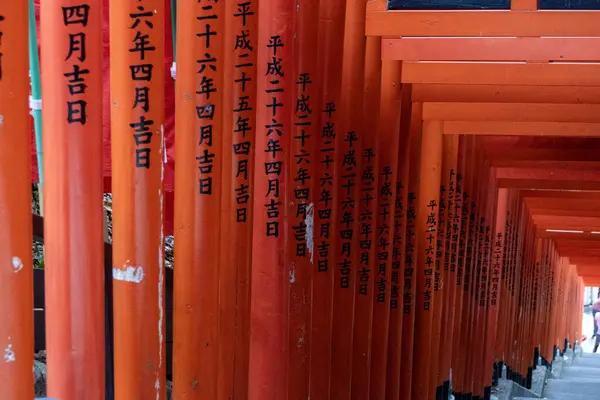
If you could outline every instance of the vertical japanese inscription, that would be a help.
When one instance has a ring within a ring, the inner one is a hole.
[[[148,63],[146,59],[147,55],[156,51],[156,47],[152,43],[153,22],[152,21],[153,13],[151,9],[146,10],[143,4],[143,0],[140,0],[138,6],[129,15],[131,23],[130,28],[135,34],[131,46],[128,51],[137,58],[138,63],[129,65],[134,91],[132,109],[135,110],[136,120],[132,121],[129,125],[133,132],[133,138],[135,146],[135,162],[136,168],[144,168],[149,169],[151,164],[151,144],[154,121],[146,117],[151,107],[149,86],[153,78],[153,64]]]
[[[199,42],[200,51],[204,56],[197,60],[198,87],[196,89],[196,113],[199,123],[200,135],[196,159],[198,164],[199,176],[199,195],[213,195],[213,171],[216,160],[216,155],[213,149],[213,122],[217,114],[217,105],[214,100],[215,94],[220,89],[216,87],[217,77],[217,59],[213,55],[219,33],[214,28],[212,22],[219,18],[213,7],[219,0],[211,0],[204,2],[198,0],[199,6],[196,18],[198,22],[196,37]]]
[[[280,189],[283,170],[283,143],[281,139],[285,128],[281,118],[283,103],[284,87],[279,78],[284,78],[282,59],[278,50],[285,46],[279,34],[270,37],[267,47],[269,54],[265,74],[268,78],[269,84],[265,90],[268,100],[266,105],[267,113],[270,122],[265,125],[267,141],[264,151],[267,156],[264,163],[264,169],[268,185],[265,197],[266,221],[266,236],[278,238],[280,232],[279,219],[282,195]]]
[[[325,121],[321,131],[319,147],[319,163],[323,166],[321,174],[319,178],[318,218],[320,226],[318,234],[319,240],[317,247],[317,264],[318,272],[328,272],[331,241],[332,206],[334,202],[333,177],[333,166],[335,150],[335,138],[336,132],[333,117],[336,112],[336,105],[332,102],[328,102],[324,105],[323,112],[323,117]]]
[[[493,264],[490,291],[490,306],[494,307],[497,305],[498,295],[498,288],[500,280],[501,274],[504,281],[504,270],[501,266],[502,253],[503,249],[503,241],[504,237],[502,232],[497,232],[494,243]]]
[[[386,282],[388,261],[390,258],[390,251],[392,244],[390,240],[390,223],[393,217],[390,211],[393,201],[395,201],[393,190],[393,185],[395,185],[391,178],[392,172],[392,168],[388,165],[384,165],[381,171],[379,181],[378,224],[377,235],[380,241],[377,243],[378,279],[376,283],[377,291],[377,303],[385,303],[387,280]]]
[[[412,279],[414,272],[414,258],[416,227],[415,223],[416,221],[416,211],[414,205],[416,198],[416,193],[409,191],[408,198],[407,218],[406,235],[405,262],[404,269],[403,312],[405,314],[410,314],[412,302]]]
[[[427,216],[425,236],[427,243],[426,243],[424,267],[425,282],[423,295],[424,297],[423,309],[428,312],[431,308],[432,294],[432,284],[435,260],[435,246],[437,237],[436,233],[437,229],[437,220],[438,216],[437,214],[439,203],[435,200],[430,200],[427,206],[429,212]]]
[[[458,239],[458,255],[456,271],[456,282],[457,286],[462,287],[464,276],[466,249],[468,232],[467,231],[469,214],[468,205],[468,200],[469,196],[467,192],[462,192],[462,175],[457,173],[457,183],[456,188],[458,200],[455,206],[455,211],[457,216],[456,221],[456,227],[458,228],[460,223],[460,233]],[[460,220],[458,217],[459,213],[458,210],[460,210]]]
[[[438,233],[436,239],[435,265],[434,276],[434,292],[438,292],[440,289],[440,284],[443,256],[444,256],[445,234],[445,225],[447,206],[447,201],[448,191],[443,183],[440,186],[439,212],[438,221]]]
[[[402,231],[404,228],[403,222],[404,216],[404,206],[403,202],[402,191],[404,188],[403,182],[397,180],[396,185],[396,193],[394,213],[394,228],[391,270],[390,306],[391,309],[398,309],[399,291],[399,287],[401,272],[401,262],[403,254],[403,250],[404,244],[402,240]]]
[[[456,198],[457,194],[456,189],[456,174],[454,169],[450,169],[449,176],[449,182],[446,212],[446,231],[444,235],[444,271],[455,272],[456,262],[456,249],[457,245],[454,237],[458,238],[458,224],[455,220],[457,214],[455,214],[455,205],[458,201]]]
[[[372,216],[373,216],[372,208],[375,204],[374,190],[376,190],[375,186],[374,163],[375,153],[373,148],[365,148],[363,155],[363,159],[361,179],[362,183],[362,194],[360,200],[363,207],[362,212],[359,216],[360,236],[360,249],[361,255],[360,260],[359,283],[359,294],[365,296],[368,294],[369,283],[371,272],[370,259],[370,255],[373,244],[373,234],[374,236]]]
[[[254,48],[250,38],[251,34],[248,28],[248,17],[255,15],[250,1],[237,3],[237,9],[232,16],[240,21],[241,29],[236,35],[235,43],[232,43],[235,61],[234,84],[239,86],[235,92],[238,94],[237,103],[233,110],[234,125],[233,130],[233,159],[235,174],[236,223],[246,223],[248,219],[248,207],[250,196],[250,156],[252,148],[252,143],[247,136],[250,136],[253,130],[251,120],[254,110],[250,107],[252,95],[250,84],[252,80],[252,70],[254,65],[251,61]],[[206,138],[212,145],[212,125],[210,131],[201,131],[201,141],[204,140],[204,133],[206,133]]]
[[[342,192],[340,196],[341,209],[340,222],[340,230],[339,232],[341,241],[340,258],[339,266],[340,270],[340,287],[346,289],[350,287],[350,276],[352,264],[352,241],[354,234],[354,212],[355,208],[354,188],[357,184],[356,180],[357,176],[357,158],[355,145],[358,140],[357,134],[353,131],[348,131],[343,139],[347,144],[347,151],[343,155],[340,174],[341,186]]]
[[[488,287],[490,283],[488,278],[489,270],[489,254],[491,242],[490,233],[491,233],[491,229],[488,225],[484,225],[484,230],[482,250],[482,260],[480,276],[480,304],[479,302],[480,307],[485,307],[489,306],[489,294]]]
[[[297,257],[307,257],[307,238],[312,241],[312,232],[309,232],[310,236],[307,236],[307,230],[312,230],[312,226],[307,226],[307,221],[312,224],[314,213],[314,207],[310,202],[311,197],[310,190],[312,179],[310,172],[312,153],[310,144],[312,141],[312,110],[310,102],[310,87],[313,83],[309,73],[300,73],[296,81],[297,95],[295,107],[295,123],[296,133],[293,139],[295,142],[294,149],[296,150],[294,157],[293,179],[295,183],[294,192],[294,204],[296,205],[295,220],[295,224],[292,228],[294,232],[294,236],[296,243],[296,248],[295,253]],[[311,260],[313,260],[313,250],[312,247],[309,249]]]
[[[3,38],[4,34],[2,28],[2,23],[5,19],[4,15],[0,15],[0,81],[2,80],[3,76],[3,52],[2,48],[3,42]]]
[[[65,66],[69,68],[63,74],[66,79],[68,87],[69,97],[67,101],[67,120],[68,124],[74,124],[85,125],[87,121],[87,102],[85,98],[87,87],[85,77],[91,72],[83,66],[84,66],[87,59],[86,54],[86,30],[88,23],[90,10],[90,6],[85,4],[66,7],[62,7],[63,23],[67,31],[69,47],[65,58]]]

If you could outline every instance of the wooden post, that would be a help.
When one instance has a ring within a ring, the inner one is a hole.
[[[351,395],[353,399],[368,398],[370,389],[372,346],[376,346],[372,340],[375,291],[377,236],[377,207],[379,195],[378,183],[380,178],[378,173],[379,159],[379,133],[381,97],[382,86],[381,79],[381,40],[376,37],[368,37],[366,43],[363,106],[361,132],[373,132],[361,136],[362,152],[357,155],[356,159],[360,166],[360,173],[358,177],[360,184],[360,190],[358,200],[358,217],[359,221],[356,234],[359,238],[359,254],[355,289],[354,320],[352,344],[353,346]]]
[[[418,206],[418,197],[420,176],[421,139],[422,125],[422,103],[413,103],[410,122],[410,139],[408,184],[407,188],[408,198],[406,203],[405,250],[405,258],[403,288],[403,315],[402,324],[403,330],[401,351],[402,361],[400,372],[400,390],[401,398],[410,399],[412,391],[415,327],[415,319],[417,284],[416,257],[418,246],[416,239],[416,214]]]
[[[406,262],[405,255],[407,216],[408,187],[410,159],[410,144],[411,108],[411,85],[405,85],[402,89],[400,131],[400,137],[398,151],[398,168],[396,180],[396,201],[394,215],[392,261],[391,268],[390,307],[390,319],[386,392],[386,400],[396,400],[400,396],[402,356],[403,322],[403,298],[404,274]]]
[[[343,45],[338,39],[344,32],[345,0],[320,1],[319,26],[319,75],[321,79],[321,92],[318,96],[321,109],[315,110],[320,116],[316,154],[313,158],[316,170],[313,182],[313,195],[316,200],[314,211],[314,253],[312,303],[313,311],[311,323],[310,388],[310,397],[316,400],[328,400],[330,395],[331,368],[332,322],[334,275],[337,268],[335,261],[338,250],[334,246],[337,221],[334,211],[337,200],[336,184],[334,180],[334,170],[336,165],[335,136],[340,133],[339,107],[340,103],[342,56]]]
[[[435,388],[437,397],[441,395],[443,389],[442,385],[443,381],[440,371],[442,355],[452,350],[446,341],[442,332],[443,328],[442,324],[443,312],[448,309],[447,292],[447,280],[449,276],[450,250],[450,237],[448,236],[451,226],[450,222],[453,216],[454,196],[454,180],[457,156],[452,145],[459,138],[447,135],[442,138],[442,169],[439,206],[438,229],[436,241],[436,256],[434,276],[434,303],[433,332],[431,345],[432,349],[430,356],[430,380],[429,385],[430,391]]]
[[[421,148],[421,154],[420,179],[416,228],[416,242],[418,246],[415,259],[417,273],[415,333],[415,350],[418,355],[414,358],[413,397],[425,399],[431,398],[429,394],[435,388],[428,388],[429,377],[431,341],[433,318],[433,295],[435,260],[435,248],[436,242],[439,202],[439,191],[441,178],[442,158],[442,121],[424,121]]]
[[[102,99],[101,42],[102,2],[94,1],[84,4],[71,0],[41,2],[41,17],[43,94],[43,130],[52,133],[43,137],[45,180],[45,247],[46,329],[48,360],[49,377],[47,390],[48,396],[68,400],[87,398],[102,399],[105,391],[104,282],[102,134]],[[32,268],[27,262],[23,269]]]
[[[461,220],[462,194],[459,187],[458,174],[459,137],[446,135],[443,139],[444,163],[447,196],[446,217],[447,222],[444,242],[444,258],[442,283],[444,292],[444,304],[440,329],[444,332],[439,341],[439,351],[440,358],[438,372],[443,396],[447,396],[450,388],[450,372],[454,330],[454,318],[456,310],[457,278],[457,262]]]
[[[334,210],[337,225],[334,232],[336,257],[334,263],[335,267],[333,305],[330,399],[334,400],[350,398],[352,385],[353,334],[355,292],[358,268],[360,268],[358,209],[360,198],[358,187],[360,180],[359,175],[362,150],[362,120],[366,41],[365,34],[365,2],[346,1],[344,39],[341,70],[341,86],[339,112],[339,126],[335,138],[336,182],[334,182],[337,198]]]
[[[29,92],[28,76],[27,29],[28,11],[27,2],[22,1],[17,3],[5,2],[0,3],[0,117],[0,194],[0,223],[3,228],[0,232],[0,257],[4,266],[0,273],[0,303],[2,319],[0,326],[1,347],[5,359],[0,368],[0,386],[6,399],[31,399],[33,395],[32,363],[34,346],[33,299],[33,287],[31,199],[30,137],[29,133],[27,96]],[[62,32],[65,39],[69,38],[66,32],[55,28],[56,32]]]
[[[176,150],[177,158],[176,173],[175,240],[177,247],[175,263],[181,267],[174,276],[174,351],[173,368],[175,397],[194,399],[206,396],[212,398],[226,398],[231,394],[233,381],[231,361],[235,330],[231,323],[231,304],[236,302],[231,289],[220,295],[220,285],[221,249],[221,221],[236,211],[230,210],[227,214],[217,212],[222,206],[221,192],[226,189],[230,199],[231,185],[227,188],[221,179],[224,164],[228,166],[226,182],[230,182],[232,160],[224,160],[224,131],[224,118],[225,108],[230,109],[232,101],[223,97],[232,93],[224,84],[225,48],[234,44],[224,42],[226,11],[224,2],[201,2],[189,0],[179,2],[177,25],[180,31],[196,33],[177,35],[176,125]],[[237,264],[231,258],[225,270],[223,279],[228,279],[227,285],[236,286],[235,271]],[[218,384],[221,377],[228,382],[220,386],[222,397],[218,397]],[[228,241],[232,239],[233,233],[229,231]],[[220,327],[224,331],[220,337]]]
[[[293,131],[292,125],[293,103],[292,89],[297,79],[293,75],[293,63],[294,45],[292,21],[296,12],[295,6],[288,1],[282,0],[258,2],[258,40],[256,45],[257,53],[257,95],[256,126],[261,128],[256,134],[254,192],[257,196],[254,203],[250,331],[249,400],[287,399],[288,355],[288,304],[289,284],[291,279],[289,267],[285,264],[286,256],[282,253],[286,247],[287,225],[284,219],[292,168],[290,154]]]
[[[502,282],[501,277],[506,273],[503,269],[504,261],[503,255],[506,241],[506,230],[508,203],[508,189],[500,188],[497,195],[497,208],[495,226],[491,244],[492,248],[492,253],[489,304],[489,317],[487,321],[485,334],[486,340],[485,359],[482,367],[484,372],[484,386],[485,390],[491,390],[491,382],[489,379],[489,373],[490,369],[493,365],[494,351],[497,335],[498,321],[498,312],[503,299],[499,295]]]
[[[288,343],[290,350],[288,356],[288,399],[303,400],[310,397],[309,388],[310,349],[312,341],[311,334],[311,289],[315,254],[314,241],[314,210],[317,198],[312,188],[316,161],[315,153],[319,115],[316,111],[321,109],[318,95],[321,82],[318,67],[318,41],[319,33],[314,24],[319,14],[319,0],[309,0],[299,3],[295,13],[294,50],[294,65],[292,71],[294,81],[292,102],[295,106],[293,120],[295,124],[287,145],[290,149],[290,163],[287,190],[287,233],[289,238],[287,244],[286,264],[289,273],[288,324]],[[318,313],[322,310],[313,310]]]
[[[250,326],[250,291],[253,217],[252,208],[254,193],[252,180],[255,173],[253,154],[256,131],[255,116],[256,104],[256,81],[258,1],[252,0],[239,3],[225,2],[224,18],[223,65],[222,145],[221,204],[221,226],[219,272],[219,330],[217,399],[246,399],[248,395],[248,382]],[[191,340],[197,339],[192,333]]]
[[[393,232],[395,211],[396,187],[398,168],[398,151],[400,132],[400,120],[402,107],[401,62],[385,60],[381,68],[381,88],[380,117],[378,129],[379,152],[378,179],[378,198],[375,239],[376,260],[373,264],[373,275],[375,279],[373,294],[373,322],[371,362],[371,382],[370,399],[385,400],[389,348],[388,343],[390,320],[393,243]]]
[[[145,398],[164,399],[166,395],[165,382],[165,324],[163,207],[164,141],[163,123],[164,117],[164,0],[111,0],[110,6],[111,64],[111,129],[113,180],[113,271],[114,309],[115,399]]]

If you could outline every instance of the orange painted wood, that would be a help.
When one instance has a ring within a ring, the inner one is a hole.
[[[562,181],[560,180],[569,180],[569,179],[593,182],[600,180],[600,174],[592,169],[585,170],[581,170],[570,168],[523,168],[501,167],[497,169],[496,175],[498,179],[523,179],[540,180],[545,179]]]
[[[457,286],[457,262],[461,223],[462,194],[460,188],[462,176],[459,177],[459,137],[443,137],[444,167],[449,163],[449,168],[445,178],[447,182],[446,188],[448,195],[446,217],[447,224],[446,229],[444,249],[443,279],[444,297],[445,305],[442,311],[442,317],[440,329],[444,334],[440,336],[439,347],[440,358],[438,372],[442,384],[450,380],[450,373],[454,340],[454,319],[456,311]]]
[[[335,247],[336,217],[333,213],[334,205],[337,200],[336,185],[333,179],[336,160],[334,144],[336,134],[342,134],[339,130],[339,111],[340,101],[342,57],[343,45],[337,38],[344,34],[345,0],[336,0],[320,3],[319,24],[319,34],[323,37],[319,42],[319,75],[321,79],[321,93],[317,95],[321,109],[312,111],[320,116],[316,154],[313,158],[316,170],[313,182],[313,196],[316,200],[314,211],[314,261],[313,270],[311,335],[310,360],[310,397],[319,400],[328,400],[330,395],[332,328],[332,316],[334,281],[334,275],[337,268],[335,261],[337,251]]]
[[[33,398],[32,362],[34,346],[32,241],[31,204],[30,138],[29,133],[27,98],[29,91],[28,83],[27,22],[28,10],[26,2],[14,3],[3,2],[0,6],[0,112],[2,119],[0,126],[0,221],[2,225],[0,255],[4,265],[0,273],[0,313],[3,317],[0,327],[1,346],[4,350],[4,361],[0,366],[0,385],[6,398],[23,399]],[[64,38],[69,38],[65,29],[56,29],[56,36],[61,33]],[[100,364],[90,367],[97,373],[101,373]],[[60,131],[63,125],[62,121],[55,127]],[[57,60],[56,64],[65,64],[62,60]],[[64,85],[63,81],[56,78],[58,83]],[[59,44],[63,37],[57,37]],[[72,370],[66,373],[74,375]]]
[[[401,350],[402,360],[400,372],[400,392],[401,398],[411,398],[412,390],[415,332],[415,323],[417,280],[417,264],[416,260],[418,247],[416,239],[416,214],[418,206],[418,195],[420,178],[421,140],[422,122],[421,115],[422,105],[414,102],[411,110],[410,129],[409,168],[407,189],[408,195],[406,206],[405,249],[405,257],[403,285],[403,298],[402,339]]]
[[[217,399],[219,379],[225,373],[232,382],[231,369],[221,357],[229,357],[236,343],[231,335],[234,331],[228,319],[231,307],[227,292],[220,296],[221,236],[221,214],[213,211],[222,207],[222,191],[221,178],[226,173],[226,182],[230,174],[227,168],[223,170],[225,147],[222,133],[225,107],[231,108],[229,100],[226,107],[223,98],[231,93],[224,85],[225,56],[223,52],[226,14],[225,5],[216,3],[206,6],[193,1],[184,1],[179,3],[178,24],[181,30],[204,34],[207,29],[216,32],[215,36],[178,35],[178,47],[176,93],[176,151],[178,159],[176,173],[175,239],[179,245],[175,262],[182,267],[174,278],[174,357],[173,361],[175,396],[192,399],[208,396]],[[229,277],[229,284],[236,284],[230,269],[236,267],[235,261],[230,259],[231,264],[223,269],[224,279]],[[221,387],[223,397],[232,392],[230,388]],[[221,336],[219,332],[220,327],[227,331]]]
[[[515,11],[517,10],[522,11],[526,11],[537,10],[538,8],[538,0],[511,0],[511,10]]]
[[[398,167],[396,185],[396,193],[393,232],[393,243],[391,271],[390,304],[390,322],[387,364],[386,399],[395,400],[400,397],[401,375],[401,366],[403,362],[402,341],[405,330],[403,324],[404,309],[403,304],[404,300],[403,291],[405,275],[404,274],[406,262],[406,230],[408,214],[407,212],[408,196],[411,138],[410,134],[412,102],[410,86],[406,85],[402,89],[400,131],[398,154]]]
[[[402,79],[404,83],[425,84],[473,84],[538,86],[542,85],[553,86],[600,86],[600,64],[596,63],[571,64],[567,63],[484,63],[428,62],[405,62],[403,69],[403,75]]]
[[[290,155],[296,161],[291,163],[290,174],[287,178],[287,201],[286,221],[288,238],[286,247],[287,251],[285,263],[289,268],[288,321],[288,343],[287,400],[310,398],[309,387],[310,363],[306,362],[310,358],[311,336],[311,294],[314,265],[314,240],[312,229],[314,225],[314,205],[317,198],[312,190],[316,162],[315,151],[319,116],[316,111],[321,109],[318,99],[318,92],[320,84],[318,66],[318,30],[314,28],[314,21],[318,19],[319,11],[319,0],[309,0],[296,8],[295,19],[293,66],[293,77],[295,84],[292,89],[292,99],[295,106],[293,118],[295,126],[289,141]]]
[[[452,353],[451,357],[452,379],[453,390],[459,394],[462,390],[462,373],[461,362],[463,355],[461,344],[463,341],[462,333],[463,317],[463,310],[466,303],[463,289],[465,272],[465,262],[466,250],[469,238],[470,208],[470,179],[471,175],[470,168],[473,159],[472,154],[468,148],[469,141],[465,136],[459,139],[459,149],[457,167],[457,172],[456,193],[457,191],[456,205],[459,218],[455,219],[457,225],[458,237],[456,238],[457,244],[455,272],[456,270],[455,291],[455,303],[452,327]]]
[[[459,254],[459,261],[462,265],[461,278],[461,287],[457,290],[461,290],[461,307],[459,323],[459,333],[457,337],[458,343],[453,348],[453,352],[456,351],[456,385],[458,393],[469,393],[469,387],[467,363],[468,354],[469,337],[472,297],[470,290],[472,278],[473,262],[477,240],[476,234],[478,225],[477,210],[478,192],[475,187],[477,166],[473,140],[466,140],[464,172],[465,180],[463,186],[463,224],[462,228],[465,232],[464,242],[462,236]]]
[[[561,122],[565,123],[588,122],[600,122],[600,116],[596,113],[600,112],[600,105],[586,104],[546,104],[524,103],[424,103],[423,110],[423,120],[463,121],[488,121],[525,122]]]
[[[600,137],[600,124],[593,122],[535,122],[527,121],[515,122],[504,117],[497,115],[491,118],[503,118],[502,122],[478,120],[464,121],[457,120],[444,122],[444,134],[458,134],[477,135],[536,136],[593,137]],[[581,116],[584,118],[590,118],[589,115]]]
[[[378,189],[375,243],[376,260],[373,264],[373,276],[374,280],[373,295],[373,322],[371,352],[371,372],[370,399],[386,399],[386,387],[389,349],[388,342],[390,325],[393,245],[394,237],[394,222],[396,203],[396,185],[398,170],[398,151],[400,143],[400,123],[402,106],[401,63],[397,61],[383,61],[381,68],[381,97],[378,129],[377,134],[379,158],[378,163]]]
[[[374,319],[374,302],[376,298],[376,289],[375,285],[377,270],[377,202],[379,198],[379,175],[380,145],[379,132],[382,82],[381,81],[381,71],[380,42],[379,38],[368,38],[366,46],[361,134],[371,131],[374,133],[361,135],[362,152],[355,158],[360,167],[360,191],[358,197],[358,244],[357,251],[359,255],[356,275],[354,313],[354,320],[352,344],[352,371],[351,396],[356,399],[368,398],[371,388],[371,369],[372,347],[382,346],[380,332],[373,337]]]
[[[452,137],[444,137],[442,143],[442,161],[441,180],[438,212],[438,226],[436,242],[436,254],[434,277],[434,297],[432,339],[430,357],[430,377],[429,388],[435,388],[441,386],[444,380],[440,371],[443,354],[451,352],[451,346],[441,347],[439,343],[447,341],[442,339],[443,321],[443,310],[448,309],[447,288],[447,283],[449,276],[450,251],[446,248],[450,246],[449,232],[451,227],[450,222],[453,216],[454,181],[457,155],[452,146]]]
[[[531,179],[527,180],[515,179],[499,179],[499,187],[518,189],[529,189],[562,190],[600,191],[600,185],[595,181],[576,181],[570,180],[566,181],[550,180],[546,179],[536,180]]]
[[[443,38],[427,37],[414,38],[409,36],[401,38],[387,38],[382,40],[382,55],[383,59],[414,61],[534,61],[591,61],[600,60],[600,51],[596,49],[600,43],[600,38],[586,38],[518,37],[479,37],[467,38],[447,37]]]
[[[256,172],[254,179],[254,192],[261,197],[254,202],[252,256],[249,381],[248,398],[254,400],[269,398],[287,398],[288,358],[290,353],[288,338],[288,307],[290,275],[290,265],[286,265],[289,237],[285,218],[287,207],[287,194],[290,190],[292,165],[290,144],[295,131],[293,127],[293,88],[297,80],[293,73],[294,52],[293,25],[288,22],[293,20],[296,12],[295,7],[284,0],[258,3],[258,19],[257,60],[257,74],[256,126],[261,128],[256,134],[255,147]]]
[[[48,379],[47,396],[69,400],[85,398],[102,399],[105,391],[104,278],[102,133],[102,54],[101,33],[103,17],[101,1],[94,1],[83,5],[79,2],[67,0],[41,3],[40,33],[43,38],[41,55],[43,104],[43,143],[45,180],[44,189],[44,208],[48,211],[44,222],[45,256],[46,335],[48,356],[47,365],[55,371]],[[23,83],[24,78],[14,74],[14,68],[22,67],[10,43],[19,39],[2,36],[2,44],[13,57],[1,60],[10,75],[2,79],[16,79],[15,84]],[[24,261],[22,274],[31,276],[29,256],[20,254]],[[15,136],[12,152],[23,151],[25,146]],[[115,312],[115,329],[125,327],[120,314]],[[132,361],[118,358],[120,376],[126,375],[123,365]],[[18,182],[13,190],[19,188],[24,196],[27,177],[20,175],[26,182]],[[24,292],[24,307],[31,306],[31,293]],[[15,358],[31,356],[29,346],[21,356],[14,347]],[[149,338],[156,331],[156,323],[143,334]],[[14,332],[10,335],[30,337],[31,331]],[[28,130],[10,132],[16,136],[28,136]],[[13,168],[26,171],[19,160]],[[147,394],[154,393],[152,377]],[[119,269],[125,262],[120,263],[116,257],[114,266]],[[16,114],[4,116],[4,120],[20,117]],[[116,302],[126,310],[130,307],[126,303]],[[30,379],[25,383],[30,398]],[[16,11],[9,11],[13,18],[18,18]],[[28,195],[20,199],[30,204]],[[14,265],[6,258],[6,267]],[[136,335],[135,343],[144,342]],[[29,220],[21,220],[20,224],[28,224]],[[2,96],[8,95],[2,87]],[[26,361],[31,366],[31,357]],[[25,227],[25,233],[31,232]]]
[[[221,221],[219,272],[219,331],[217,399],[246,399],[248,395],[248,382],[250,327],[250,299],[252,244],[252,215],[254,160],[251,152],[256,133],[255,112],[257,106],[255,81],[245,80],[256,75],[257,48],[257,1],[249,1],[242,6],[226,1],[223,15],[225,19],[223,44],[234,50],[222,52],[223,64],[222,148],[221,203],[222,210]],[[178,66],[182,62],[178,56]]]
[[[430,360],[434,302],[434,274],[436,257],[435,252],[438,218],[440,187],[442,163],[442,121],[424,121],[421,148],[420,184],[419,188],[416,227],[416,241],[417,245],[416,258],[416,307],[415,330],[415,351],[417,355],[414,359],[413,389],[413,397],[420,398],[430,398],[430,393],[436,389],[429,387]]]
[[[600,104],[600,87],[594,86],[536,86],[528,85],[458,84],[433,84],[422,83],[413,85],[413,101],[426,102],[481,102],[492,101],[498,103],[526,103],[593,104]]]
[[[358,166],[343,161],[350,155],[360,155],[362,151],[361,138],[364,82],[365,78],[365,57],[366,39],[364,35],[366,4],[362,2],[346,2],[342,64],[341,68],[337,73],[341,75],[341,86],[339,110],[339,125],[336,135],[336,173],[338,178],[335,183],[338,196],[336,201],[334,215],[339,224],[334,233],[336,252],[333,303],[333,318],[330,399],[347,399],[351,397],[352,379],[353,319],[356,281],[359,265],[358,207],[350,208],[349,204],[357,204],[360,200]]]
[[[387,11],[388,7],[388,0],[368,0],[366,4],[367,8],[367,12],[376,11]]]
[[[526,36],[530,37],[549,36],[561,37],[566,36],[600,36],[600,28],[596,22],[599,11],[523,11],[517,12],[495,11],[374,11],[367,13],[366,35],[375,36],[387,36],[404,37],[417,36],[421,37],[432,36],[443,36],[447,37],[464,36],[470,37],[491,36]]]

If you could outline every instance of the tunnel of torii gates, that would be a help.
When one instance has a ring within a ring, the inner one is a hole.
[[[488,398],[497,366],[506,366],[511,379],[526,386],[537,363],[547,363],[580,340],[584,286],[600,285],[600,11],[538,9],[535,0],[512,0],[509,10],[389,10],[385,0],[179,0],[177,22],[174,315],[172,320],[174,399],[436,399],[452,390],[457,398]],[[45,242],[48,396],[62,400],[105,399],[105,376],[101,103],[101,0],[44,0],[41,4]],[[110,2],[113,249],[114,399],[162,399],[166,398],[165,289],[163,254],[163,159],[165,0],[115,0]],[[0,385],[3,399],[32,399],[33,342],[27,1],[0,1],[0,276]]]

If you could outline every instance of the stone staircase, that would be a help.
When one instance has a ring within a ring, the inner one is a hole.
[[[582,353],[579,357],[575,357],[570,365],[567,363],[558,377],[551,377],[547,380],[543,396],[549,400],[600,400],[600,354],[588,353]]]

